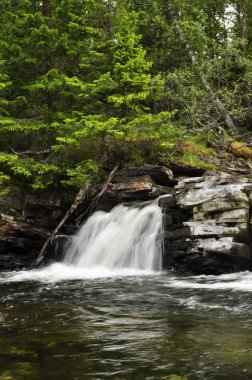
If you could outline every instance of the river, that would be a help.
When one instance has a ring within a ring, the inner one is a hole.
[[[55,264],[46,269],[11,273],[1,273],[0,278],[0,296],[1,300],[0,317],[0,380],[39,380],[54,379],[58,380],[96,379],[155,379],[184,380],[188,379],[239,380],[252,379],[252,273],[240,273],[218,276],[178,277],[172,273],[152,273],[147,271],[121,270],[113,272],[79,270],[66,264]]]
[[[251,305],[252,287],[252,273],[238,273],[219,276],[179,277],[172,272],[162,273],[162,213],[156,201],[139,204],[117,206],[109,213],[95,212],[80,229],[65,253],[64,261],[41,269],[0,274],[0,338],[0,380],[90,380],[108,379],[137,380],[145,379],[186,380],[233,380],[252,379],[252,309]]]

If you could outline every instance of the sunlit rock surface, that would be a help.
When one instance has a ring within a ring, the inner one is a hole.
[[[174,193],[160,198],[159,203],[163,210],[164,216],[164,239],[165,243],[164,258],[164,266],[169,267],[174,267],[183,271],[198,273],[214,274],[244,270],[252,268],[252,238],[251,233],[252,229],[251,218],[252,196],[252,178],[225,173],[206,174],[201,177],[183,179],[175,186]]]

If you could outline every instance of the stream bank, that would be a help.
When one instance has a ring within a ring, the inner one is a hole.
[[[251,216],[252,200],[252,177],[246,172],[205,171],[200,169],[189,169],[178,167],[169,168],[165,166],[144,165],[139,167],[121,170],[116,174],[103,195],[94,204],[93,200],[99,193],[101,186],[97,186],[90,188],[87,196],[68,221],[45,255],[45,263],[55,260],[59,262],[62,258],[63,247],[70,237],[93,211],[109,211],[117,204],[127,202],[139,202],[151,200],[160,197],[159,203],[163,211],[163,231],[164,241],[163,264],[165,269],[174,268],[182,273],[189,272],[199,274],[220,274],[252,269],[252,243],[251,238],[252,220]],[[11,194],[1,198],[0,203],[1,210],[0,233],[0,270],[17,270],[29,267],[38,254],[45,241],[62,218],[71,204],[52,196],[43,198],[25,197],[18,194]]]

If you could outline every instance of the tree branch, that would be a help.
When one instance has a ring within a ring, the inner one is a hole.
[[[66,222],[73,213],[77,208],[80,203],[84,200],[87,194],[88,189],[86,187],[82,187],[79,191],[74,201],[71,206],[66,213],[52,233],[48,238],[41,249],[38,256],[32,264],[30,268],[31,269],[35,267],[41,263],[48,247],[55,237],[60,231]],[[81,217],[86,214],[88,210],[92,209],[94,205],[106,190],[114,175],[118,169],[119,167],[119,163],[118,163],[111,172],[107,180],[104,184],[101,191],[100,192],[95,198],[91,204],[87,209],[84,214],[81,215],[76,221],[80,220]]]
[[[120,163],[117,163],[113,170],[110,173],[108,178],[104,184],[101,191],[98,194],[94,199],[87,209],[86,209],[84,213],[79,216],[76,220],[78,222],[86,215],[88,211],[90,211],[89,215],[91,213],[96,202],[99,200],[106,190],[108,186],[113,178],[115,174],[118,170],[120,165]]]
[[[184,35],[183,31],[178,21],[177,22],[177,17],[172,5],[168,1],[168,8],[170,16],[176,32],[180,37],[183,42],[185,43],[185,47],[192,64],[197,71],[203,85],[208,93],[210,94],[212,101],[217,109],[219,114],[223,117],[227,125],[232,131],[237,132],[237,128],[234,122],[232,117],[219,97],[214,91],[208,81],[205,75],[201,69],[198,60],[196,53],[193,50],[189,42]]]
[[[30,269],[31,269],[38,265],[42,262],[44,256],[49,245],[53,240],[55,236],[59,233],[63,226],[76,209],[80,203],[84,200],[85,197],[87,192],[87,188],[81,188],[76,196],[74,201],[71,206],[66,213],[52,233],[48,238],[41,249],[38,256],[35,260],[31,265]]]
[[[45,155],[50,153],[52,151],[49,149],[38,151],[28,151],[18,152],[13,149],[15,148],[10,147],[10,149],[12,152],[13,153],[20,156],[23,155]]]

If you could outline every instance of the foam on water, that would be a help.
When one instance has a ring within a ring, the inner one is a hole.
[[[80,229],[68,250],[63,263],[55,263],[45,268],[26,271],[0,273],[0,282],[29,281],[56,282],[66,280],[80,280],[102,278],[132,276],[140,276],[160,274],[162,267],[162,242],[159,238],[162,227],[162,213],[156,202],[134,206],[116,206],[110,213],[100,212],[94,213]],[[218,276],[197,276],[181,277],[169,275],[163,276],[161,281],[164,287],[174,289],[224,290],[252,292],[252,272],[241,272],[240,273],[226,274]],[[186,301],[188,306],[194,308],[198,301],[196,298],[190,298]]]
[[[96,266],[91,269],[87,270],[82,268],[78,268],[72,265],[67,264],[63,263],[55,263],[43,269],[36,269],[28,271],[11,272],[7,272],[0,274],[0,282],[11,282],[32,281],[49,282],[51,283],[68,280],[79,280],[92,279],[114,277],[137,276],[144,276],[153,274],[153,271],[130,269],[125,268],[112,270],[107,269],[103,267]]]
[[[122,277],[160,275],[161,272],[151,270],[131,269],[127,268],[115,269],[108,269],[101,266],[96,266],[91,269],[79,268],[70,264],[62,263],[55,263],[45,268],[27,271],[9,272],[0,273],[0,283],[7,282],[38,281],[46,283],[53,283],[68,280],[83,280],[102,279],[114,277]],[[161,277],[159,281],[167,290],[167,294],[169,294],[169,288],[173,291],[177,289],[200,290],[223,290],[248,292],[252,292],[252,272],[240,272],[238,273],[228,274],[216,276],[196,276],[182,277],[170,276],[168,273]],[[193,308],[201,304],[196,296],[192,296],[185,299],[181,299],[181,303]],[[209,308],[218,308],[218,305],[205,305]]]
[[[221,290],[228,290],[239,291],[252,292],[252,273],[247,271],[245,272],[241,272],[229,274],[225,274],[217,276],[210,275],[192,276],[180,278],[178,277],[172,277],[168,279],[164,286],[169,288],[192,289],[198,289]]]

